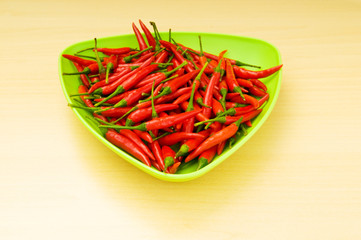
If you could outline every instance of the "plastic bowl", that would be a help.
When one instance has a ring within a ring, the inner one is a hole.
[[[115,146],[106,140],[94,120],[91,120],[92,114],[84,110],[73,108],[74,113],[91,133],[104,144],[122,158],[143,171],[161,180],[176,182],[188,181],[199,177],[205,174],[227,159],[230,155],[239,150],[242,145],[247,142],[266,120],[274,107],[280,91],[281,81],[281,71],[261,80],[267,85],[270,97],[264,106],[262,113],[252,120],[252,127],[248,128],[248,134],[239,138],[231,149],[226,147],[224,151],[221,155],[215,157],[213,161],[203,168],[197,171],[197,161],[193,160],[181,166],[176,174],[168,174],[161,172],[154,168],[150,168],[119,148]],[[230,35],[210,33],[176,32],[172,32],[172,38],[184,45],[195,49],[199,49],[199,42],[198,35],[201,35],[204,51],[218,55],[222,50],[228,50],[225,56],[234,59],[251,64],[260,66],[264,69],[281,64],[281,57],[279,52],[275,46],[265,41],[253,38]],[[73,54],[80,50],[94,46],[94,39],[73,44],[65,49],[59,56],[59,74],[62,88],[68,103],[74,103],[74,100],[69,95],[76,93],[81,82],[78,76],[63,76],[62,72],[74,72],[76,70],[72,63],[60,55],[65,54]],[[115,36],[103,38],[98,38],[98,47],[132,47],[137,48],[138,44],[133,33],[128,35]],[[168,39],[168,33],[161,33],[162,39]]]

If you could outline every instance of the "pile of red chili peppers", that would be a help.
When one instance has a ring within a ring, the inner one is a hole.
[[[162,39],[154,22],[150,22],[154,30],[153,35],[143,22],[139,20],[140,26],[144,33],[143,35],[133,22],[132,27],[140,49],[133,49],[129,47],[113,48],[97,48],[97,40],[94,38],[94,47],[80,51],[71,55],[63,54],[63,57],[69,59],[78,71],[73,73],[64,73],[64,75],[79,75],[81,82],[77,93],[72,94],[80,104],[68,104],[72,107],[86,109],[92,113],[100,128],[104,130],[105,138],[114,145],[124,150],[148,166],[173,175],[182,164],[193,160],[198,162],[198,170],[210,163],[216,155],[220,155],[226,146],[231,147],[239,136],[247,134],[247,127],[252,126],[251,120],[262,111],[262,106],[268,99],[267,87],[260,79],[270,76],[281,69],[282,65],[263,70],[246,70],[244,66],[259,68],[259,67],[224,57],[226,50],[216,55],[202,51],[201,37],[199,37],[200,50],[195,50],[173,40],[170,32],[168,41]],[[86,55],[87,51],[92,53]]]

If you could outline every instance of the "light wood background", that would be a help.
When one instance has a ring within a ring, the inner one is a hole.
[[[361,73],[361,1],[188,1],[44,1],[1,0],[0,5],[0,44],[1,102],[0,121],[2,129],[0,136],[0,239],[218,239],[361,239],[361,233]],[[104,146],[84,128],[67,105],[61,89],[58,74],[58,56],[63,49],[76,42],[115,35],[132,33],[131,24],[139,19],[156,22],[161,30],[213,32],[253,37],[269,41],[279,48],[284,65],[281,93],[275,108],[265,125],[235,154],[211,172],[193,181],[182,183],[163,182],[144,173],[123,160]]]

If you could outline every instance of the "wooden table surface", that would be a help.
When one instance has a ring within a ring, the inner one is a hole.
[[[0,32],[1,105],[0,122],[2,126],[0,148],[0,239],[257,239],[361,239],[361,74],[361,1],[187,1],[44,1],[1,0],[0,5]],[[173,31],[213,32],[261,38],[279,47],[284,65],[281,92],[274,110],[261,129],[240,149],[227,160],[202,177],[188,182],[174,183],[161,181],[135,168],[100,143],[81,123],[68,106],[61,89],[58,73],[58,58],[61,51],[75,42],[122,34],[132,33],[131,24],[139,19],[157,22],[159,28],[166,31],[171,27]]]

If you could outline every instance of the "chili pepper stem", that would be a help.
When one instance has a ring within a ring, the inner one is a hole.
[[[87,93],[79,93],[68,95],[71,97],[81,96],[86,95],[90,95],[90,94],[86,92]]]
[[[123,58],[124,62],[128,63],[131,62],[132,59],[137,57],[141,55],[142,53],[152,49],[154,47],[149,47],[147,48],[142,50],[138,52],[137,53]]]
[[[164,163],[165,167],[163,171],[164,171],[165,173],[168,168],[170,166],[174,164],[174,159],[171,157],[167,157],[164,159]]]
[[[118,86],[114,92],[109,95],[101,101],[93,105],[96,107],[102,104],[115,96],[124,92],[124,88],[120,85],[121,86]]]
[[[138,108],[139,107],[135,106],[132,108],[121,117],[110,123],[116,124],[114,123],[116,123],[121,120],[128,115],[134,111],[138,109]]]
[[[259,66],[246,63],[236,60],[236,61],[235,65],[240,66],[247,66],[257,68],[262,68]]]
[[[82,109],[92,111],[94,112],[100,108],[91,107],[89,107],[79,106],[74,104],[68,103],[68,105],[69,107]]]
[[[94,51],[97,63],[98,63],[99,69],[99,74],[104,74],[106,70],[105,69],[99,57],[97,49],[97,40],[98,39],[94,38],[95,46]]]
[[[86,75],[90,73],[90,69],[87,67],[85,67],[83,71],[79,72],[69,73],[62,73],[62,75],[77,75],[86,74]]]
[[[193,82],[192,89],[190,97],[188,106],[186,110],[188,113],[188,111],[192,111],[194,109],[193,105],[195,90],[196,85],[196,81],[200,81],[202,75],[204,71],[208,64],[208,62],[205,64],[204,65],[201,70],[198,74]]]
[[[154,104],[154,90],[155,80],[154,80],[152,85],[151,92],[151,100],[152,114],[152,118],[157,118],[158,116],[158,115],[155,109]]]

